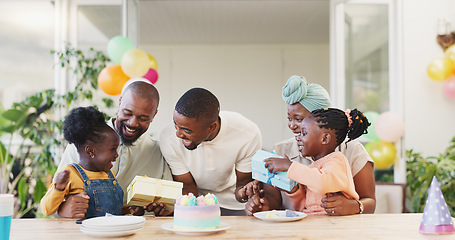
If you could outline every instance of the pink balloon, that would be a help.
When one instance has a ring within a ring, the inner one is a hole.
[[[152,68],[148,69],[150,70],[142,77],[148,80],[153,84],[155,84],[157,82],[158,78],[158,74],[156,70]]]
[[[375,126],[376,133],[379,138],[384,141],[392,142],[396,142],[397,141],[403,136],[404,132],[404,123],[401,117],[398,115],[394,113],[390,112],[384,112],[377,118]]]
[[[445,81],[444,86],[444,91],[447,97],[453,99],[455,99],[455,77],[452,77]]]

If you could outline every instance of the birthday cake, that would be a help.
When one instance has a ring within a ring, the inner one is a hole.
[[[173,228],[176,230],[200,230],[215,229],[220,227],[220,213],[221,215],[220,207],[218,203],[218,200],[215,195],[209,193],[205,196],[200,196],[196,198],[191,192],[187,195],[179,196],[176,200],[174,207],[174,215]]]

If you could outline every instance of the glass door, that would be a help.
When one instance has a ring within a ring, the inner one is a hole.
[[[402,115],[402,96],[401,91],[402,87],[401,68],[401,50],[398,46],[400,35],[398,10],[400,1],[384,0],[331,0],[331,7],[331,94],[334,106],[344,109],[349,108],[356,108],[363,112],[372,112],[381,113],[389,111]],[[393,170],[389,170],[394,174],[394,182],[405,182],[405,163],[401,152],[401,141],[397,141],[395,145],[398,157]],[[372,140],[361,138],[361,142],[366,143]]]

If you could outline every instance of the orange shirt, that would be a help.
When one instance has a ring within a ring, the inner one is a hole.
[[[297,162],[293,162],[287,173],[287,177],[299,183],[299,187],[297,191],[291,194],[287,194],[296,210],[299,211],[311,214],[326,214],[325,210],[321,206],[321,200],[325,195],[326,193],[335,192],[341,192],[349,198],[354,199],[359,199],[359,195],[356,193],[352,175],[348,160],[346,158],[341,152],[333,152],[307,166]]]
[[[84,192],[84,183],[82,178],[78,171],[74,167],[70,165],[66,165],[64,169],[61,169],[61,171],[65,170],[69,170],[70,174],[69,178],[69,182],[65,188],[61,192],[55,188],[55,179],[57,175],[60,171],[55,174],[52,184],[49,187],[47,192],[41,201],[40,205],[44,215],[48,216],[54,214],[58,209],[63,200],[69,196]],[[89,171],[83,168],[89,179],[108,179],[109,177],[107,173],[102,171],[98,172]],[[111,168],[111,172],[115,175]]]

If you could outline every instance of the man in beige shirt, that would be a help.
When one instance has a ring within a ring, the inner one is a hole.
[[[119,106],[117,117],[109,120],[107,124],[113,128],[120,136],[121,142],[117,150],[119,156],[112,169],[115,173],[119,183],[124,192],[123,202],[126,203],[127,193],[127,187],[136,175],[145,175],[149,177],[172,180],[172,176],[168,165],[164,159],[159,146],[158,142],[153,139],[146,132],[149,126],[156,114],[159,102],[159,94],[155,87],[151,84],[144,81],[137,81],[131,81],[126,83],[119,101]],[[62,203],[57,214],[62,217],[75,218],[82,218],[88,206],[88,200],[85,192],[80,194],[72,196]],[[69,144],[66,149],[59,165],[59,169],[69,164],[79,162],[79,157],[76,148],[73,144]],[[170,213],[164,210],[164,205],[157,205],[152,203],[146,210],[152,211],[157,215],[166,215]]]

